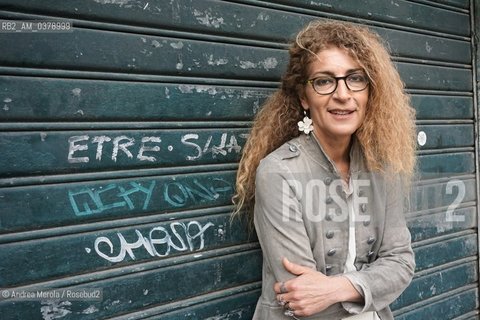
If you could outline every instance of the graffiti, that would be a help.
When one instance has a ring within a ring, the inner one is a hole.
[[[214,226],[210,221],[204,225],[196,221],[190,221],[189,223],[175,222],[171,223],[168,227],[159,226],[152,228],[146,238],[137,228],[135,231],[137,238],[136,242],[128,242],[125,238],[123,234],[119,232],[116,234],[119,240],[119,251],[117,255],[114,255],[114,246],[112,242],[109,238],[103,236],[96,239],[94,243],[94,247],[97,254],[104,259],[111,262],[120,262],[124,260],[127,254],[132,260],[136,259],[134,249],[144,248],[150,257],[165,257],[169,255],[172,250],[179,252],[189,251],[192,252],[204,249],[204,234],[207,229]],[[106,245],[108,248],[108,253],[103,252]]]
[[[228,133],[222,133],[219,145],[211,145],[212,140],[213,136],[209,136],[206,142],[203,147],[197,143],[192,141],[193,140],[197,141],[199,138],[199,134],[187,134],[181,137],[181,141],[184,145],[189,146],[195,149],[195,155],[187,155],[186,159],[191,161],[196,160],[211,152],[212,158],[216,158],[217,155],[225,156],[233,151],[238,154],[241,150],[241,147],[238,143],[237,138],[233,135],[230,136],[229,143],[227,144]],[[240,134],[239,137],[245,139],[249,136],[246,134]]]
[[[89,215],[103,212],[110,209],[122,207],[127,207],[131,210],[135,209],[134,200],[131,198],[138,193],[146,195],[143,201],[142,210],[146,210],[150,202],[156,182],[151,180],[149,187],[147,188],[136,182],[129,182],[130,189],[127,189],[114,183],[99,187],[98,189],[85,187],[75,191],[68,191],[68,196],[74,213],[78,216]],[[114,197],[114,201],[106,202],[106,199],[110,199]]]
[[[95,150],[96,148],[95,158],[97,161],[101,161],[105,152],[104,147],[106,143],[112,142],[112,146],[111,159],[116,162],[120,152],[125,155],[130,159],[134,158],[131,148],[135,145],[135,138],[123,135],[112,138],[104,135],[100,136],[95,136],[90,140],[89,135],[83,135],[81,136],[73,136],[68,139],[69,146],[68,159],[69,163],[86,163],[90,162],[90,157],[82,152],[81,156],[74,154],[76,153],[89,150],[89,142],[92,144],[96,144]],[[153,136],[142,137],[136,158],[141,161],[148,161],[153,162],[157,160],[157,158],[151,154],[145,156],[145,152],[160,152],[160,146],[156,145],[161,142],[161,138]]]
[[[217,186],[211,186],[208,188],[201,184],[198,180],[194,179],[192,184],[184,184],[177,182],[172,182],[165,185],[164,192],[164,199],[171,205],[175,207],[182,207],[191,202],[196,203],[200,201],[214,201],[219,198],[221,194],[227,194],[232,190],[232,186],[226,181],[215,177],[212,181],[219,185]]]
[[[115,162],[120,159],[135,161],[144,161],[153,162],[165,160],[165,157],[174,150],[175,143],[167,144],[161,137],[155,136],[145,136],[140,139],[124,135],[113,137],[102,135],[91,137],[88,135],[81,135],[68,137],[68,143],[69,147],[67,159],[69,163],[88,163],[92,161],[93,155],[89,150],[95,150],[94,161],[105,161],[107,152],[110,159]],[[226,156],[231,153],[240,153],[242,146],[238,143],[239,139],[246,139],[249,134],[240,134],[237,136],[227,133],[222,133],[219,138],[218,144],[215,145],[215,140],[218,139],[218,135],[210,135],[206,137],[200,137],[200,135],[195,133],[191,133],[180,136],[180,143],[188,148],[180,148],[179,152],[185,153],[184,156],[186,160],[192,161],[197,160],[210,154],[214,158],[221,156]],[[162,142],[166,145],[161,146]]]
[[[154,200],[156,200],[155,209],[163,209],[167,207],[181,208],[190,205],[195,205],[201,203],[213,202],[224,196],[229,197],[233,189],[231,183],[221,178],[213,178],[208,180],[208,183],[199,181],[198,179],[180,182],[174,180],[163,183],[160,190],[155,190],[158,189],[156,181],[149,181],[142,184],[138,182],[130,182],[122,184],[112,183],[95,187],[89,187],[85,186],[77,189],[68,191],[68,198],[73,211],[76,216],[82,216],[102,213],[111,210],[120,208],[130,210],[138,209],[146,211]]]

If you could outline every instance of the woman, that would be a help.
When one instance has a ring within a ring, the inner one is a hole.
[[[237,188],[234,202],[237,208],[235,215],[248,213],[255,226],[263,254],[263,277],[262,292],[253,319],[286,319],[290,317],[306,319],[393,319],[389,306],[409,284],[413,276],[415,265],[409,232],[405,223],[403,186],[408,186],[415,164],[415,135],[414,112],[404,91],[404,86],[379,36],[364,27],[342,22],[312,22],[299,33],[290,50],[290,60],[280,88],[266,103],[256,118],[242,157],[237,177]]]

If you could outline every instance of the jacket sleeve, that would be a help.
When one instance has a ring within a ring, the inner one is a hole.
[[[385,308],[397,298],[406,288],[412,280],[415,268],[415,263],[413,251],[411,247],[411,238],[410,233],[406,225],[404,213],[404,195],[402,185],[399,178],[392,182],[386,182],[386,202],[384,226],[384,231],[381,244],[375,261],[368,264],[364,264],[360,270],[344,274],[364,297],[364,304],[346,302],[342,303],[343,307],[349,312],[355,314],[367,311],[379,311]]]
[[[268,157],[260,162],[256,175],[256,184],[254,218],[254,223],[263,254],[264,264],[274,276],[277,281],[286,281],[295,277],[284,269],[281,258],[285,257],[294,262],[310,268],[316,268],[316,263],[313,256],[311,246],[302,217],[301,205],[298,199],[298,186],[287,166],[282,165],[282,160]]]

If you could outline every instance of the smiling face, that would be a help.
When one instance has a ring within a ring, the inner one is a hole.
[[[344,80],[339,80],[337,88],[333,93],[326,95],[320,95],[315,91],[310,83],[306,83],[303,95],[300,100],[303,108],[310,111],[310,116],[313,122],[315,136],[322,142],[332,144],[336,141],[342,141],[349,140],[351,136],[361,125],[365,117],[366,108],[369,94],[369,87],[362,91],[355,92],[348,89]],[[317,53],[318,59],[313,60],[307,68],[308,79],[311,79],[324,76],[343,77],[353,73],[357,73],[364,74],[363,69],[345,50],[334,47],[330,47]]]

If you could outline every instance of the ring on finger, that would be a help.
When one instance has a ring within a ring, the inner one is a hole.
[[[281,306],[285,306],[288,302],[284,301],[282,296],[281,295],[278,302]]]
[[[284,313],[285,316],[294,317],[294,311],[292,310],[286,310]]]
[[[286,293],[288,292],[285,286],[285,283],[283,282],[281,282],[280,288],[280,292],[282,293]]]

